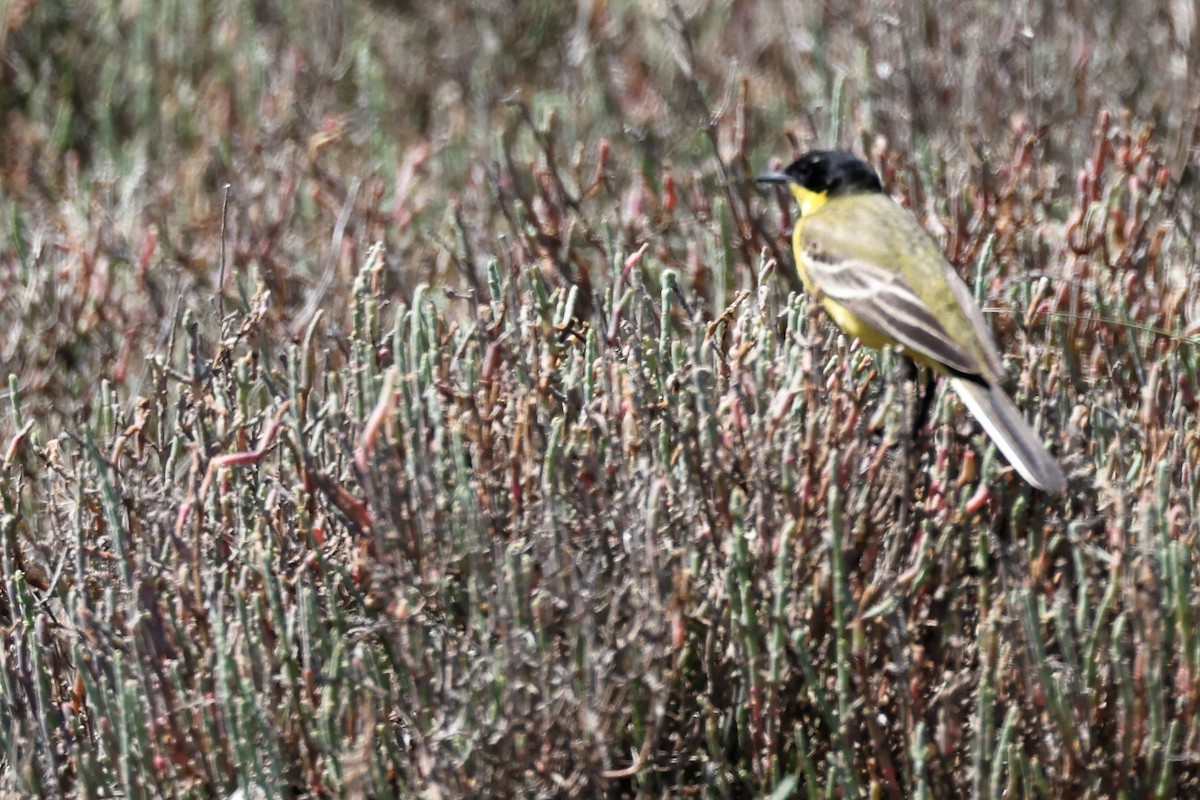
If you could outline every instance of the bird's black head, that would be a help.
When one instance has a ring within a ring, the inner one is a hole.
[[[835,197],[842,194],[882,192],[883,188],[877,174],[866,162],[849,153],[841,151],[811,151],[798,158],[783,171],[760,176],[756,179],[761,183],[794,184],[814,194],[827,197]]]

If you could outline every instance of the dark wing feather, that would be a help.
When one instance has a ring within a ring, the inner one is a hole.
[[[866,323],[893,338],[907,349],[945,366],[951,372],[967,377],[983,375],[983,371],[977,359],[950,337],[925,304],[899,274],[890,272],[867,261],[852,259],[835,260],[817,247],[806,247],[803,256],[809,277],[823,295],[837,302]]]

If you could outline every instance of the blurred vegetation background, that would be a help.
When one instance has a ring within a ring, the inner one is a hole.
[[[11,796],[162,797],[614,796],[1175,797],[1200,790],[1197,504],[1197,154],[1200,143],[1200,24],[1194,2],[825,3],[592,0],[76,2],[0,1],[0,514],[0,792]],[[758,192],[751,176],[816,146],[853,149],[877,166],[890,193],[912,208],[979,296],[1007,359],[1013,391],[1071,475],[1069,496],[1050,499],[1025,487],[947,393],[909,461],[899,445],[907,393],[891,356],[859,349],[795,289],[784,198]]]

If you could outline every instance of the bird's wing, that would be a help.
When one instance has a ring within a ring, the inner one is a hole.
[[[883,268],[865,259],[839,256],[822,248],[820,240],[806,238],[801,256],[810,279],[823,295],[841,305],[865,323],[891,337],[908,350],[945,367],[952,373],[967,377],[981,377],[987,374],[987,366],[981,365],[978,358],[952,338],[926,304],[900,274]]]
[[[959,306],[972,328],[976,339],[994,375],[998,377],[1004,375],[1004,368],[990,329],[970,289],[964,281],[947,266],[946,279],[958,302]]]

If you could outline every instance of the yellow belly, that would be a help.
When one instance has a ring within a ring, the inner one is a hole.
[[[821,297],[822,305],[826,312],[838,327],[849,336],[859,338],[865,345],[877,349],[897,344],[894,338],[865,323],[843,306],[828,297]]]
[[[846,308],[829,297],[821,295],[820,288],[814,284],[804,263],[801,233],[803,222],[803,217],[796,223],[793,233],[793,251],[795,255],[797,268],[806,291],[811,295],[819,297],[826,312],[838,327],[849,336],[858,338],[867,346],[878,349],[888,345],[896,344],[895,339],[864,322]]]

